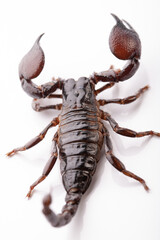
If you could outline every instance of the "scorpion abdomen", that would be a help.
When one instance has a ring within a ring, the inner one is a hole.
[[[99,157],[100,150],[102,146],[103,140],[102,128],[103,128],[98,112],[93,113],[86,110],[79,110],[75,109],[75,111],[73,110],[60,116],[60,127],[58,133],[59,152],[61,161],[61,171],[63,182],[65,188],[68,193],[73,192],[78,192],[85,193],[89,186],[96,168]]]

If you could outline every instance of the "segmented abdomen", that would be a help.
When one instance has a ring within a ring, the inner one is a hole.
[[[78,109],[74,109],[66,113],[60,115],[60,123],[58,133],[59,154],[61,161],[61,170],[63,181],[64,186],[67,192],[79,192],[83,193],[87,190],[92,178],[93,173],[94,174],[99,157],[99,153],[103,143],[103,136],[102,132],[103,126],[100,120],[99,114],[96,112],[91,112],[87,110]]]

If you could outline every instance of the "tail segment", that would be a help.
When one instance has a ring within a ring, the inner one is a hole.
[[[42,211],[43,213],[46,217],[53,227],[60,227],[65,225],[69,223],[76,212],[80,201],[82,196],[82,193],[67,193],[66,197],[65,199],[66,203],[62,209],[62,211],[60,214],[56,214],[50,209],[50,205],[52,201],[51,195],[49,194],[44,198],[43,203],[43,209]]]

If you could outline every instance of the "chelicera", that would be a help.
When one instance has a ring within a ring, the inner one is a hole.
[[[88,188],[96,169],[99,159],[99,154],[104,141],[105,147],[106,157],[111,164],[119,171],[125,175],[139,181],[147,192],[149,189],[146,183],[142,178],[127,170],[124,165],[114,154],[112,145],[108,131],[102,120],[108,121],[114,132],[127,137],[133,137],[156,136],[160,137],[160,133],[152,131],[137,132],[126,128],[120,127],[117,122],[113,119],[109,113],[103,111],[100,107],[111,103],[116,104],[127,104],[131,103],[140,97],[148,88],[148,86],[143,87],[134,95],[121,99],[117,99],[105,100],[107,99],[96,100],[96,96],[103,91],[112,87],[119,82],[125,81],[133,76],[139,67],[139,61],[141,54],[141,43],[138,35],[131,25],[125,21],[121,21],[116,15],[112,14],[116,21],[116,25],[113,28],[110,34],[109,41],[110,48],[113,54],[118,58],[124,60],[128,60],[127,65],[121,70],[115,70],[112,66],[109,70],[99,73],[95,73],[88,78],[84,77],[79,78],[78,81],[71,79],[64,80],[58,79],[39,86],[32,82],[32,79],[37,77],[43,69],[45,56],[42,49],[39,44],[42,34],[37,40],[29,52],[25,55],[20,64],[19,69],[19,75],[23,90],[33,99],[33,109],[36,111],[43,111],[49,109],[56,109],[61,110],[60,114],[50,122],[42,132],[22,147],[15,148],[6,155],[11,156],[20,151],[24,151],[34,146],[43,140],[49,129],[58,125],[58,129],[53,139],[53,144],[52,153],[41,175],[30,187],[27,197],[30,198],[33,190],[36,186],[46,178],[52,169],[59,155],[62,177],[64,186],[67,193],[65,199],[66,203],[63,208],[61,214],[56,214],[50,209],[51,199],[51,194],[48,194],[43,201],[43,213],[53,227],[59,227],[68,223],[76,213],[81,198]],[[43,99],[45,98],[62,98],[62,104],[42,106],[37,99]],[[95,88],[98,82],[105,82],[104,86],[98,89]],[[53,93],[58,89],[62,90],[62,94],[57,94]],[[58,155],[57,146],[59,150]]]

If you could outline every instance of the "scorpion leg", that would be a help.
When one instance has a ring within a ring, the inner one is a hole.
[[[124,81],[130,78],[134,75],[137,70],[139,66],[139,62],[138,59],[140,58],[141,52],[141,43],[138,35],[134,29],[125,21],[126,25],[127,23],[127,28],[124,24],[116,15],[112,14],[116,21],[116,25],[113,28],[110,35],[109,42],[110,48],[112,53],[118,58],[122,60],[128,60],[127,64],[126,64],[122,70],[116,70],[111,66],[112,67],[108,70],[100,73],[96,73],[91,77],[92,81],[96,84],[100,81],[105,82],[115,82]]]
[[[49,159],[45,167],[44,168],[44,169],[41,176],[30,186],[30,189],[26,196],[26,197],[30,198],[32,193],[33,189],[47,177],[51,171],[57,159],[57,154],[58,156],[57,151],[56,145],[57,141],[57,133],[56,133],[53,139],[53,144],[51,157]]]
[[[62,100],[62,94],[51,94],[47,97],[50,98],[61,98]]]
[[[97,95],[103,91],[109,88],[110,88],[116,84],[112,82],[110,83],[109,83],[100,88],[96,90],[95,91],[95,95]]]
[[[39,112],[45,110],[52,109],[61,110],[62,106],[62,104],[51,105],[41,106],[37,99],[34,99],[32,103],[32,107],[35,111]]]
[[[123,173],[123,174],[136,180],[140,182],[143,186],[146,191],[149,191],[149,187],[147,186],[145,180],[141,178],[133,173],[127,170],[126,169],[124,165],[118,158],[114,156],[113,151],[112,145],[109,135],[108,131],[106,130],[105,134],[106,142],[106,157],[113,167],[114,167],[119,171]]]
[[[102,99],[98,100],[98,101],[100,105],[100,106],[104,106],[104,105],[112,103],[120,104],[124,105],[122,104],[127,104],[131,103],[136,100],[147,90],[148,90],[149,86],[146,86],[142,88],[137,92],[137,94],[130,96],[126,98],[120,99],[114,99],[108,100]]]
[[[113,130],[117,133],[124,136],[131,137],[142,137],[150,135],[151,136],[156,136],[160,137],[160,133],[152,131],[152,130],[141,132],[137,132],[130,129],[120,127],[116,121],[112,118],[110,114],[107,113],[102,111],[101,114],[102,112],[101,118],[104,120],[108,121]]]
[[[37,136],[31,140],[23,146],[18,148],[13,149],[12,151],[7,153],[6,155],[9,156],[11,156],[15,154],[20,151],[24,151],[34,146],[44,139],[45,136],[47,132],[50,128],[55,126],[58,125],[59,121],[58,117],[54,119],[53,119],[51,123]]]
[[[120,127],[116,121],[107,113],[103,112],[102,117],[102,119],[107,120],[114,131],[119,134],[127,137],[137,137],[152,136],[156,136],[160,137],[160,133],[152,131],[152,130],[141,132],[137,132],[130,129]]]
[[[27,94],[34,98],[44,98],[51,94],[52,93],[57,89],[61,89],[62,87],[63,81],[59,79],[55,80],[39,86],[33,83],[31,79],[36,78],[41,72],[44,66],[45,58],[44,53],[42,49],[39,44],[39,42],[43,34],[38,37],[38,38],[31,49],[23,58],[20,63],[19,68],[19,77],[21,81],[22,87]]]

